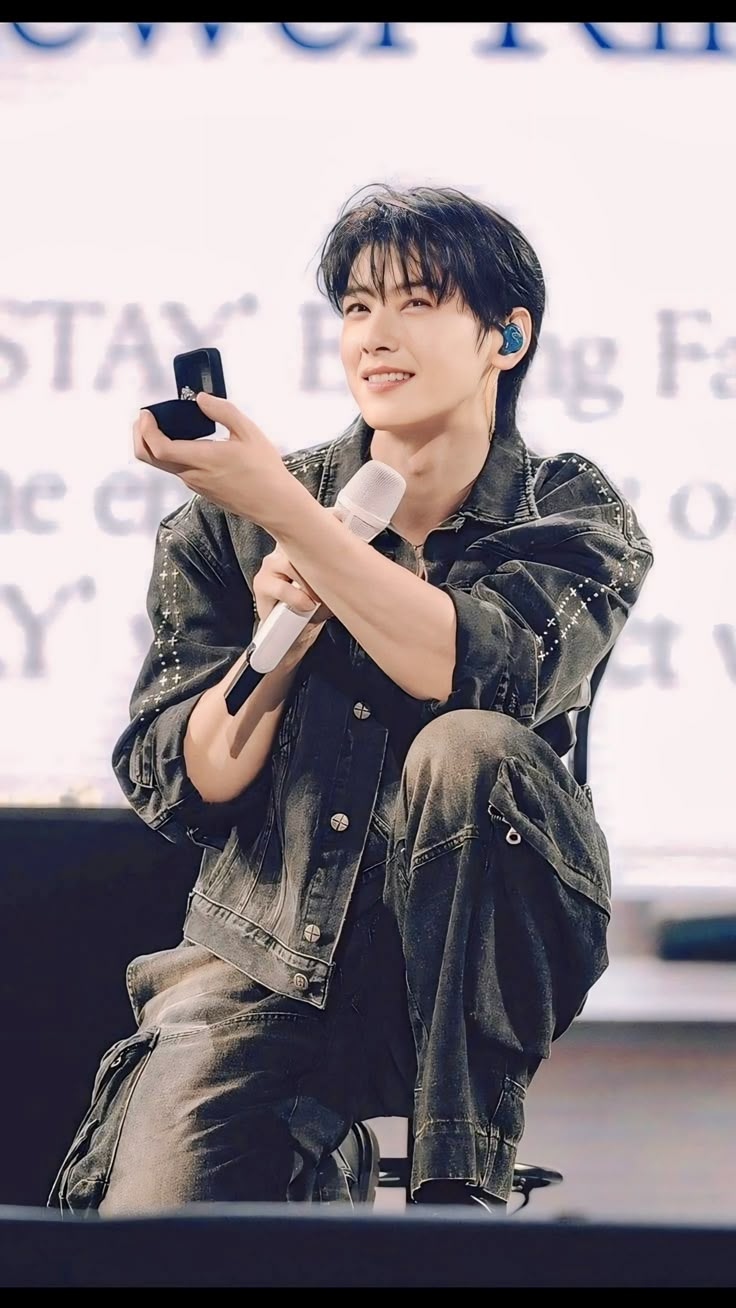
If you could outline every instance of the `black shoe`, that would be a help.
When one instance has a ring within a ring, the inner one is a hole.
[[[421,1186],[413,1202],[418,1205],[430,1209],[436,1213],[440,1212],[445,1216],[451,1215],[453,1206],[473,1207],[477,1210],[481,1210],[495,1217],[504,1215],[507,1207],[506,1202],[476,1186],[471,1186],[464,1182],[451,1180],[443,1181],[438,1180],[428,1182]]]
[[[494,1195],[488,1193],[479,1188],[467,1187],[469,1192],[470,1198],[469,1202],[495,1217],[503,1216],[507,1209],[507,1203]]]
[[[380,1162],[380,1152],[377,1139],[372,1129],[363,1121],[354,1124],[348,1134],[336,1150],[324,1160],[319,1169],[315,1182],[313,1196],[314,1201],[323,1203],[342,1202],[373,1205],[379,1178]]]

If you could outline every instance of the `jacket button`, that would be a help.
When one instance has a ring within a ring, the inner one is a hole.
[[[349,818],[343,813],[335,813],[330,819],[332,828],[338,831],[345,831],[349,825]]]
[[[365,704],[359,701],[354,704],[353,709],[354,716],[359,719],[368,719],[371,715],[371,709]]]
[[[321,933],[320,927],[314,924],[310,924],[305,927],[303,935],[306,940],[311,943],[315,943],[320,939]]]
[[[512,827],[510,827],[506,834],[506,842],[512,845],[518,845],[522,839],[519,833]]]
[[[296,974],[293,979],[293,983],[296,989],[300,991],[306,991],[309,985],[309,981],[307,976],[303,974]]]

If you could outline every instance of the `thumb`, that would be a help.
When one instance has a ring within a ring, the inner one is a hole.
[[[196,402],[204,414],[212,420],[223,425],[236,435],[242,437],[246,436],[246,422],[244,416],[231,401],[200,391],[196,397]]]

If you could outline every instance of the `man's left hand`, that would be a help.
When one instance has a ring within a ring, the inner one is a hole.
[[[188,488],[228,511],[248,517],[253,522],[266,528],[274,511],[283,506],[283,497],[293,491],[297,483],[283,462],[281,454],[255,423],[229,401],[202,392],[197,395],[197,404],[208,417],[228,428],[229,440],[176,440],[163,435],[150,410],[142,410],[133,426],[134,449],[136,458],[179,476]]]

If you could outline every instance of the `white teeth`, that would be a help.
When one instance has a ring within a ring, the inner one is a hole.
[[[373,375],[368,378],[369,384],[377,384],[384,383],[388,381],[399,381],[409,379],[412,374],[404,373],[382,373]]]

